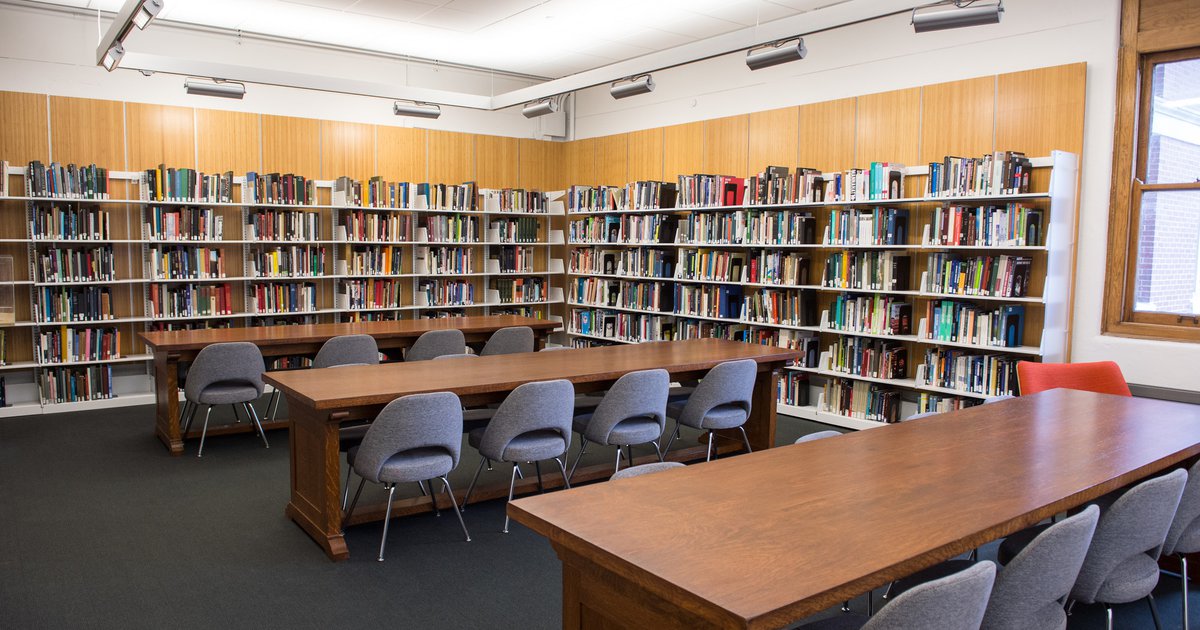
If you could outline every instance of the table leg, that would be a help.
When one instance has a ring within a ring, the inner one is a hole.
[[[349,555],[342,532],[342,518],[340,488],[341,481],[338,445],[338,423],[330,421],[330,413],[317,410],[288,395],[291,497],[284,512],[324,549],[329,558],[335,561],[347,560]]]
[[[777,418],[776,415],[779,369],[773,366],[768,369],[758,372],[752,396],[752,405],[751,414],[745,426],[746,431],[752,448],[757,451],[773,448],[775,444]]]
[[[546,347],[546,342],[548,333],[540,330],[535,332],[535,346],[534,351],[540,351]]]
[[[179,456],[185,451],[179,421],[179,407],[178,380],[179,354],[155,351],[154,356],[156,409],[155,433],[164,444],[172,456]]]

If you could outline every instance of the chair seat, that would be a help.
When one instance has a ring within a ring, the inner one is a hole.
[[[744,409],[733,405],[717,406],[710,410],[702,419],[699,426],[692,428],[703,429],[731,429],[741,426],[747,421],[748,417]],[[687,401],[670,403],[667,407],[667,415],[677,420],[681,417]]]
[[[651,474],[668,470],[675,468],[681,468],[685,465],[680,462],[669,461],[667,462],[655,462],[631,467],[623,469],[613,475],[610,480],[623,479],[647,474]]]
[[[354,426],[344,427],[339,430],[339,452],[347,452],[360,444],[369,429],[370,424],[363,424]]]
[[[502,453],[489,453],[481,452],[486,458],[501,461],[538,461],[562,456],[567,450],[567,443],[557,431],[547,429],[528,432],[512,439]],[[473,448],[479,449],[485,430],[481,428],[471,431],[468,435],[468,442]]]
[[[1143,598],[1152,593],[1159,580],[1159,566],[1148,554],[1142,553],[1136,555],[1115,568],[1097,592],[1096,601],[1114,604],[1133,602]]]
[[[799,626],[794,630],[857,630],[863,627],[869,619],[868,617],[856,614],[838,613],[833,616],[820,620]]]
[[[449,453],[440,448],[418,448],[397,453],[384,462],[380,470],[378,481],[382,483],[401,483],[434,479],[448,474],[454,467],[454,462]],[[347,462],[353,468],[359,447],[354,446],[347,451]]]
[[[237,404],[256,401],[262,392],[255,386],[243,381],[220,381],[206,387],[199,393],[197,403],[209,405]]]
[[[658,439],[662,433],[662,428],[654,420],[647,418],[632,418],[621,421],[610,432],[605,445],[635,445],[648,443]],[[586,435],[586,429],[593,415],[589,413],[575,416],[573,420],[573,429],[582,435]]]

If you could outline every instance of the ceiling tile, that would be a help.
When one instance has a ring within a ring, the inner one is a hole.
[[[744,26],[754,26],[793,15],[798,12],[794,9],[770,2],[756,1],[754,2],[731,2],[724,6],[707,10],[705,13],[711,16],[735,22]]]
[[[336,10],[340,11],[346,9],[357,2],[357,0],[280,0],[285,4],[296,4]]]
[[[407,21],[415,20],[438,8],[441,3],[435,1],[425,2],[417,0],[360,0],[347,9],[349,12],[372,17],[378,17],[396,20]]]
[[[440,7],[412,20],[414,23],[464,33],[472,33],[501,19],[489,15]]]

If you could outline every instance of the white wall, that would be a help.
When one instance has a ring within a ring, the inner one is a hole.
[[[265,113],[396,126],[408,126],[517,137],[538,137],[538,123],[522,117],[519,107],[493,112],[446,107],[437,121],[393,116],[392,100],[250,85],[243,101],[188,95],[183,90],[183,77],[166,75],[143,76],[136,71],[120,70],[110,73],[95,65],[95,51],[99,38],[96,17],[15,5],[0,5],[0,90]],[[159,21],[144,31],[135,31],[126,39],[126,51],[163,55],[321,75],[485,94],[500,93],[529,85],[529,81],[494,76],[483,72],[405,64],[388,58],[253,39],[177,27]]]

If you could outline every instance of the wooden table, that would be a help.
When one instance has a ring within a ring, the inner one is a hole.
[[[367,334],[375,338],[381,350],[406,348],[423,333],[432,330],[458,329],[463,331],[468,343],[482,343],[497,329],[513,326],[528,326],[534,329],[537,349],[542,348],[548,335],[560,322],[516,316],[502,315],[452,318],[365,322],[148,332],[139,333],[139,337],[150,347],[154,358],[156,403],[156,433],[172,455],[182,455],[184,448],[179,419],[178,371],[180,362],[192,361],[203,348],[214,343],[231,342],[250,342],[257,345],[265,357],[315,355],[326,340],[340,335]],[[209,429],[209,436],[253,431],[252,423],[242,423]],[[266,429],[286,427],[286,419],[264,424]],[[200,437],[198,431],[186,437]]]
[[[510,516],[551,540],[563,564],[563,628],[771,628],[783,626],[920,569],[952,557],[1200,454],[1200,406],[1064,390],[1053,391],[843,436],[765,451],[652,475],[518,500],[508,506]]]
[[[556,379],[569,379],[579,393],[606,388],[622,375],[634,371],[661,368],[670,372],[674,380],[697,378],[722,361],[752,359],[760,366],[754,389],[752,414],[745,427],[753,449],[766,449],[774,445],[776,392],[779,370],[801,353],[780,348],[712,339],[692,340],[492,356],[449,365],[405,363],[267,373],[265,380],[284,392],[290,409],[291,497],[285,513],[315,539],[333,560],[344,560],[349,556],[342,534],[338,426],[347,421],[374,418],[385,404],[404,395],[445,391],[457,393],[467,406],[502,400],[507,393],[524,383]],[[392,515],[431,510],[430,498],[397,500]],[[384,503],[370,508],[358,508],[350,524],[383,518]],[[508,485],[477,488],[471,498],[481,500],[505,496]],[[703,457],[703,448],[699,446],[672,451],[674,458]],[[599,471],[582,468],[575,472],[577,481],[595,478]],[[517,485],[518,492],[531,491],[537,482],[533,478]],[[547,486],[555,486],[552,476],[547,476]]]

